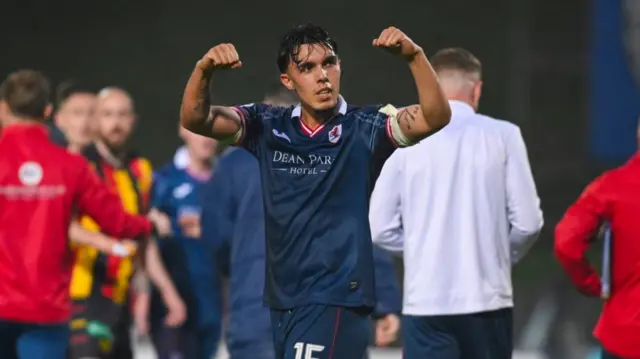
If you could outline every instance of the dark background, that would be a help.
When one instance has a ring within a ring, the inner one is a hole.
[[[552,255],[552,230],[563,212],[600,168],[586,158],[589,2],[584,0],[421,0],[235,1],[115,0],[102,2],[73,0],[5,1],[0,10],[0,72],[2,76],[21,68],[33,68],[44,71],[55,84],[71,77],[97,86],[118,85],[131,92],[135,100],[140,121],[132,145],[153,161],[156,166],[169,159],[179,144],[177,133],[178,112],[182,91],[195,62],[211,47],[221,42],[232,42],[238,50],[245,68],[220,75],[216,80],[214,96],[219,104],[234,104],[260,101],[268,84],[277,80],[276,47],[280,33],[295,24],[310,21],[323,25],[338,42],[344,70],[343,93],[348,101],[355,104],[378,103],[408,104],[417,100],[410,73],[402,61],[372,47],[371,42],[385,26],[393,25],[403,30],[430,54],[443,47],[460,46],[472,51],[483,63],[485,83],[481,111],[494,117],[507,119],[521,126],[528,148],[546,219],[545,229],[532,254],[516,268],[514,276],[517,302],[516,325],[518,334],[529,319],[535,304],[546,295],[554,295],[554,302],[563,307],[561,316],[577,323],[581,337],[587,340],[600,303],[580,298],[567,283]],[[559,324],[551,326],[553,330],[565,330]]]

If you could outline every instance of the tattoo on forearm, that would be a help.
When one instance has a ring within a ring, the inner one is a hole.
[[[412,106],[401,110],[398,115],[398,120],[401,121],[405,122],[406,126],[410,130],[415,122],[416,117],[418,114],[418,108],[414,106]]]

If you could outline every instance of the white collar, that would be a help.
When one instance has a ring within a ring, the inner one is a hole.
[[[457,100],[448,100],[449,104],[452,111],[452,112],[461,113],[468,113],[466,114],[476,113],[472,106],[465,102]]]
[[[340,95],[339,94],[338,103],[338,111],[341,115],[345,115],[347,110],[347,103],[345,99]],[[292,118],[299,117],[300,117],[301,113],[301,107],[299,103],[292,111],[291,116]]]

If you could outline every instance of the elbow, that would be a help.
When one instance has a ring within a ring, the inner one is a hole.
[[[192,132],[197,132],[198,125],[196,125],[204,120],[199,117],[201,117],[190,111],[182,109],[180,113],[180,126],[185,129]]]
[[[525,235],[535,235],[539,233],[542,229],[544,224],[544,220],[542,211],[538,207],[526,220],[518,221],[514,226],[519,232]]]
[[[439,105],[431,106],[429,110],[422,113],[425,121],[426,127],[424,132],[421,137],[426,137],[435,133],[439,131],[445,127],[450,123],[451,117],[451,110],[449,105],[447,101],[445,101]]]
[[[562,263],[572,259],[579,259],[580,255],[579,253],[572,249],[571,241],[570,236],[562,221],[556,226],[554,233],[554,249],[553,249],[555,257]]]

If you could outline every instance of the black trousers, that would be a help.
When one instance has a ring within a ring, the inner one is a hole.
[[[404,346],[404,358],[453,359],[511,359],[513,350],[512,317],[512,308],[507,308],[494,311],[459,315],[425,316],[403,316],[402,331]]]

